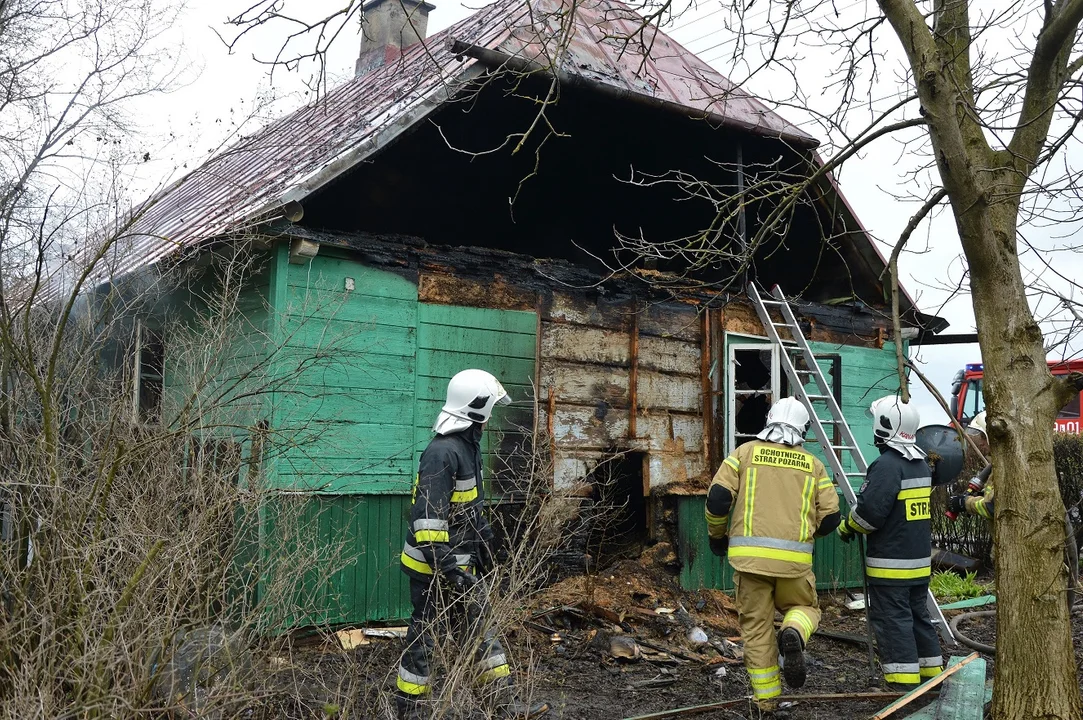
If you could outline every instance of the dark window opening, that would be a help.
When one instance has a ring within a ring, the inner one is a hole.
[[[773,391],[774,355],[769,345],[761,349],[733,348],[733,376],[732,380],[733,406],[733,416],[731,420],[734,432],[732,449],[753,439],[764,427],[769,409],[774,400]]]
[[[134,356],[133,391],[133,413],[137,422],[151,424],[159,422],[161,417],[164,382],[164,342],[160,333],[139,322],[136,332]]]

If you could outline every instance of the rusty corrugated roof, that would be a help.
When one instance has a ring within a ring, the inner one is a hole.
[[[109,275],[121,275],[212,238],[234,233],[268,218],[287,200],[301,200],[361,161],[429,113],[484,70],[476,60],[455,57],[448,48],[451,39],[517,56],[623,91],[688,108],[689,115],[708,115],[729,125],[806,146],[817,142],[755,99],[616,0],[528,0],[501,0],[405,51],[399,61],[335,88],[317,101],[277,121],[209,161],[144,203],[127,242],[116,249]]]

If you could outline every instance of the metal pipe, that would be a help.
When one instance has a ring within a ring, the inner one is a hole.
[[[562,86],[582,88],[618,100],[622,100],[697,120],[706,120],[719,126],[742,130],[756,135],[783,140],[796,148],[809,149],[819,146],[818,141],[797,136],[788,135],[714,112],[695,109],[669,100],[643,95],[628,88],[618,87],[520,57],[512,56],[499,51],[465,42],[449,37],[446,46],[453,55],[471,57],[489,69],[503,69],[522,74],[543,74],[556,79]]]

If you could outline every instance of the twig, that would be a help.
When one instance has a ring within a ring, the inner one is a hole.
[[[969,443],[970,447],[975,451],[983,464],[988,465],[989,461],[984,455],[973,440],[952,413],[947,403],[939,391],[928,379],[911,361],[907,360],[906,365],[915,373],[941,406],[950,419],[951,423],[965,443]]]
[[[941,674],[921,685],[895,702],[889,705],[873,716],[871,720],[882,720],[890,716],[900,709],[909,704],[943,682],[966,665],[980,657],[975,651],[959,662],[946,669]]]

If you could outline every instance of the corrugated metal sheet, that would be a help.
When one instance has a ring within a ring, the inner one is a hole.
[[[483,71],[474,61],[457,59],[445,46],[451,38],[528,59],[551,58],[547,65],[642,96],[678,103],[693,112],[711,113],[733,124],[805,143],[812,139],[662,33],[647,29],[650,56],[643,55],[641,43],[623,41],[642,27],[644,20],[617,0],[582,0],[573,6],[562,0],[504,0],[487,7],[428,40],[405,50],[400,61],[348,82],[214,158],[139,207],[128,243],[117,246],[110,269],[114,278],[210,238],[238,231],[270,216],[286,200],[300,200],[354,166],[433,110],[462,84]],[[568,29],[566,47],[556,50],[561,27]]]

